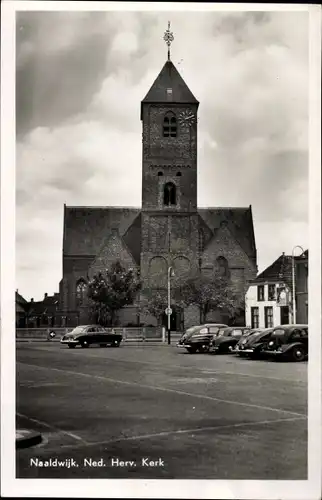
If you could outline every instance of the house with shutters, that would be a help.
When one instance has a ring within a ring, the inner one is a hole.
[[[142,126],[142,159],[142,201],[140,207],[85,206],[64,206],[63,247],[63,276],[60,284],[61,312],[70,326],[88,321],[87,283],[94,275],[110,266],[113,261],[118,260],[125,266],[139,269],[142,282],[142,290],[134,304],[123,309],[119,314],[119,324],[124,325],[131,323],[155,324],[156,319],[139,314],[138,306],[146,299],[143,291],[166,290],[168,269],[171,265],[174,271],[172,286],[181,286],[192,273],[198,272],[210,278],[219,269],[230,281],[241,298],[245,296],[249,281],[255,278],[257,271],[257,259],[251,206],[241,207],[219,207],[199,208],[197,201],[198,159],[198,113],[199,103],[171,60],[168,50],[168,58],[150,89],[140,104],[140,117]],[[176,330],[199,323],[199,309],[193,306],[183,309],[172,301],[171,329]],[[208,321],[223,321],[228,319],[216,310],[207,317]]]

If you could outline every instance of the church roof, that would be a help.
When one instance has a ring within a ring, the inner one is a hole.
[[[124,235],[124,241],[135,259],[139,261],[140,249],[140,238],[138,238],[138,224],[140,227],[140,218],[137,219],[141,211],[141,208],[125,207],[71,207],[65,206],[64,213],[64,223],[63,254],[71,256],[96,256],[103,240],[107,237],[112,234],[113,230],[117,230],[122,239]]]
[[[116,230],[138,265],[140,264],[141,241],[141,209],[130,207],[65,207],[63,251],[64,256],[95,257],[103,241]],[[200,226],[205,231],[206,243],[210,241],[220,227],[222,223],[226,223],[232,235],[237,241],[250,259],[256,260],[256,252],[251,207],[245,208],[199,208]]]
[[[222,207],[198,208],[198,212],[207,225],[213,231],[214,236],[222,224],[226,224],[232,235],[240,245],[248,257],[256,261],[256,249],[253,224],[252,211],[251,206],[249,207],[234,207],[230,208]]]
[[[142,103],[161,103],[168,102],[192,104],[199,104],[199,103],[190,90],[174,65],[171,61],[166,61],[162,69],[142,102]],[[168,94],[167,89],[171,88],[173,93]]]

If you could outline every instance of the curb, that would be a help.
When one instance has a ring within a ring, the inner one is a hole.
[[[17,429],[16,432],[16,448],[18,449],[25,448],[37,445],[37,444],[41,443],[42,439],[42,437],[40,433],[24,429]]]

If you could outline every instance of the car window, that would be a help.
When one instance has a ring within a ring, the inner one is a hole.
[[[79,327],[75,327],[70,333],[77,334],[82,333],[86,331],[86,328],[85,327],[77,326]]]
[[[273,332],[273,336],[279,336],[284,335],[285,332],[284,329],[275,329]]]
[[[218,333],[219,329],[218,327],[212,326],[210,327],[209,328],[209,333],[215,334]]]
[[[294,329],[291,335],[290,334],[290,339],[291,341],[299,339],[303,337],[302,332],[300,329]]]
[[[237,337],[242,335],[242,331],[237,329],[235,331],[235,329],[231,332],[231,336],[236,336],[234,337],[238,336]]]
[[[93,333],[95,330],[95,328],[93,327],[89,327],[91,328],[88,328],[87,332],[89,333]]]

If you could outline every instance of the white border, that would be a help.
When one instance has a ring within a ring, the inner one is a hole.
[[[2,5],[1,42],[1,251],[1,396],[1,479],[1,495],[11,497],[45,496],[92,498],[100,497],[131,498],[141,497],[156,498],[195,498],[284,499],[313,500],[321,497],[321,240],[320,236],[321,222],[321,174],[321,146],[320,49],[321,43],[320,6],[267,4],[140,3],[119,2],[52,2],[4,1]],[[14,438],[15,416],[15,305],[14,301],[15,277],[15,75],[15,10],[72,11],[86,10],[93,11],[121,10],[198,11],[248,11],[309,11],[310,23],[310,150],[309,161],[310,198],[309,295],[310,331],[315,333],[311,337],[309,371],[309,481],[261,481],[177,480],[67,480],[15,479],[15,459]]]

